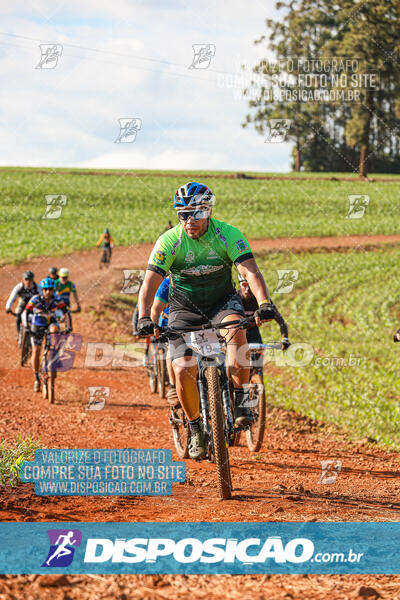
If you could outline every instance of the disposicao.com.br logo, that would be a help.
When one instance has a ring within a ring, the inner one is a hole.
[[[233,563],[237,562],[245,564],[265,563],[269,559],[279,563],[290,563],[297,564],[309,561],[314,562],[314,556],[316,562],[358,562],[364,554],[354,552],[351,548],[346,554],[342,552],[328,553],[314,553],[314,543],[309,538],[294,538],[284,544],[280,536],[271,536],[263,540],[259,538],[248,538],[243,540],[223,538],[210,538],[203,541],[197,538],[183,538],[177,541],[170,538],[119,538],[114,540],[106,538],[89,538],[87,542],[84,559],[84,563],[105,563],[109,561],[113,563],[154,563],[161,559],[168,559],[180,563]]]

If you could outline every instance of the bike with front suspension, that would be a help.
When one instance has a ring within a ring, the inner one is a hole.
[[[52,405],[55,401],[55,382],[59,368],[59,363],[67,343],[68,337],[72,330],[72,322],[69,310],[63,312],[57,310],[55,315],[59,331],[50,333],[50,328],[51,322],[46,328],[44,334],[44,346],[40,369],[40,374],[42,386],[42,393],[44,398],[49,400]]]
[[[21,360],[20,362],[21,366],[24,366],[28,360],[31,354],[31,334],[29,326],[24,325],[21,317],[21,322],[19,326],[18,339],[18,345],[21,350]],[[10,309],[10,314],[16,317],[19,315],[11,310]]]
[[[166,388],[169,383],[168,373],[167,371],[166,364],[167,350],[164,344],[161,343],[152,335],[148,344],[148,350],[146,354],[145,365],[149,379],[150,389],[152,393],[156,393],[158,389],[159,397],[164,398],[166,397]]]
[[[262,445],[264,437],[266,416],[266,405],[265,390],[263,380],[263,358],[265,350],[281,350],[282,346],[281,342],[266,343],[268,344],[258,343],[249,343],[250,361],[249,392],[249,407],[253,411],[254,423],[246,430],[246,442],[248,447],[251,452],[255,452],[259,451]]]
[[[229,378],[225,366],[225,350],[226,342],[225,338],[218,330],[223,329],[228,330],[237,326],[246,328],[252,325],[251,320],[246,318],[213,324],[209,323],[188,331],[179,331],[168,328],[160,328],[159,342],[182,338],[186,345],[195,352],[198,365],[198,374],[197,379],[200,401],[200,414],[207,452],[206,458],[216,465],[218,487],[220,499],[230,499],[232,495],[232,483],[230,469],[228,448],[235,444],[235,440],[240,433],[249,429],[249,425],[239,426],[234,426],[234,407]],[[183,458],[188,456],[187,446],[190,436],[188,423],[182,407],[170,407],[170,423],[172,428],[175,447],[179,456]]]

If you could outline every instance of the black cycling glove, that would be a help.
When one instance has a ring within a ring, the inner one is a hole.
[[[145,337],[153,334],[155,325],[149,317],[144,317],[139,319],[138,318],[137,331],[138,335],[141,337]]]
[[[397,334],[399,334],[400,332],[400,327],[396,332],[393,338],[394,343],[395,342],[399,342],[400,340],[397,339]]]
[[[254,317],[258,317],[263,321],[269,321],[275,319],[275,308],[273,304],[265,302],[261,304],[259,308],[254,312]]]
[[[290,342],[288,338],[288,328],[282,316],[276,307],[272,302],[268,303],[267,302],[261,304],[259,308],[254,314],[255,317],[260,317],[261,321],[269,321],[273,319],[278,323],[282,337],[281,344],[282,342],[282,350],[284,351],[288,349],[290,345]]]

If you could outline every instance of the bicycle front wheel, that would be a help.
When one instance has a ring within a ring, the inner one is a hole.
[[[163,350],[159,349],[157,353],[157,367],[158,389],[159,395],[161,398],[165,398],[166,380],[166,373],[165,354]]]
[[[44,399],[48,399],[51,404],[55,403],[55,390],[56,368],[52,354],[53,351],[45,349],[44,354],[42,361],[41,367],[42,379],[42,392]],[[48,358],[50,353],[50,359]]]
[[[265,401],[265,394],[262,376],[258,372],[253,372],[250,379],[249,398],[251,406],[255,419],[254,423],[246,432],[246,440],[248,448],[252,452],[257,452],[261,447],[263,442],[265,427],[266,408]]]
[[[228,451],[224,428],[224,417],[219,379],[217,367],[214,366],[206,368],[205,375],[207,383],[209,408],[211,420],[213,448],[217,472],[218,483],[218,487],[220,498],[225,500],[231,498],[231,483]]]
[[[25,365],[29,357],[31,349],[30,340],[30,335],[29,330],[22,326],[21,349],[21,366]]]

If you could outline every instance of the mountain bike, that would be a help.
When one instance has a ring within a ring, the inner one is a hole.
[[[25,365],[29,358],[31,354],[31,333],[29,327],[25,327],[21,321],[19,328],[18,337],[18,345],[21,350],[21,363],[20,361],[21,366],[25,366]],[[16,312],[10,311],[11,315],[18,316]]]
[[[166,365],[166,359],[167,351],[165,345],[160,343],[153,335],[151,338],[147,356],[146,366],[149,379],[151,392],[156,393],[158,391],[160,398],[165,398],[166,394],[166,387],[168,383],[168,375]]]
[[[161,327],[159,341],[182,338],[189,347],[195,352],[198,364],[198,382],[200,401],[200,413],[207,452],[206,459],[216,464],[219,495],[221,499],[230,499],[232,494],[232,485],[229,462],[228,448],[234,444],[235,434],[248,428],[248,426],[235,427],[233,415],[233,398],[230,392],[229,380],[225,366],[225,355],[223,351],[226,341],[223,335],[218,332],[219,328],[230,329],[236,326],[249,327],[249,319],[245,318],[217,324],[208,324],[186,332]],[[175,446],[179,456],[187,457],[187,442],[190,436],[188,424],[183,409],[171,409],[170,422],[172,427]]]
[[[44,338],[44,346],[40,369],[40,374],[42,386],[42,393],[44,398],[49,400],[52,405],[55,400],[55,381],[57,373],[55,364],[57,357],[56,351],[52,342],[56,334],[50,334],[48,325],[45,331]]]
[[[42,393],[44,398],[49,400],[52,405],[55,401],[55,382],[57,375],[57,371],[59,368],[59,363],[62,353],[62,339],[66,337],[71,331],[71,318],[68,310],[64,315],[64,319],[60,318],[56,310],[56,315],[59,332],[49,333],[50,324],[46,327],[44,335],[44,345],[43,354],[41,362],[40,373],[42,384]]]
[[[58,309],[55,312],[55,317],[57,321],[60,333],[67,333],[72,332],[73,328],[72,324],[72,320],[71,313],[77,313],[81,312],[80,309],[71,309],[68,305],[64,310]]]
[[[169,381],[166,363],[167,352],[166,348],[160,346],[157,350],[156,355],[156,367],[157,371],[158,391],[160,398],[166,398],[166,387]]]
[[[249,400],[249,408],[251,408],[254,418],[254,423],[250,426],[246,432],[246,440],[249,450],[256,453],[261,447],[263,442],[265,427],[266,406],[265,399],[265,391],[263,381],[263,356],[265,350],[281,350],[282,346],[281,342],[274,342],[265,344],[253,343],[248,343],[250,354]]]
[[[177,453],[180,458],[188,458],[189,454],[188,447],[190,435],[189,431],[189,427],[186,415],[181,405],[177,406],[170,406],[169,422],[171,426],[174,443]]]
[[[107,247],[103,247],[102,251],[102,255],[100,261],[99,268],[101,269],[103,265],[107,267],[109,267],[111,259],[111,248]]]

